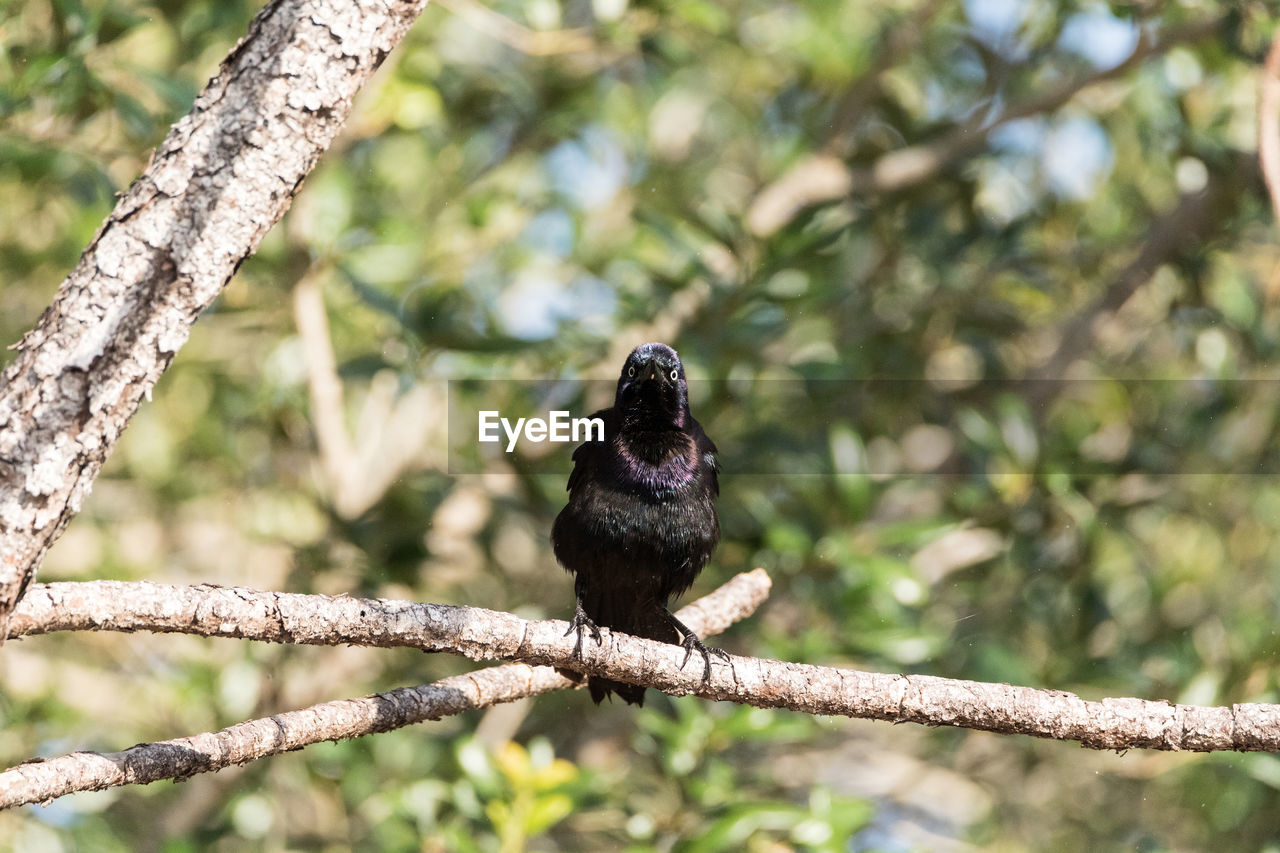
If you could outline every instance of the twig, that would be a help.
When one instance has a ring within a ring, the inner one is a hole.
[[[1259,152],[1262,171],[1270,197],[1276,222],[1280,226],[1280,30],[1278,30],[1265,61],[1259,103]]]
[[[541,56],[588,51],[595,46],[588,30],[582,28],[548,31],[537,31],[520,24],[474,0],[437,0],[438,4],[449,10],[479,31],[517,50],[532,56]]]
[[[344,421],[343,386],[337,370],[322,293],[318,280],[320,272],[314,265],[295,284],[293,292],[293,313],[306,361],[312,417],[323,470],[331,486],[338,494],[346,478],[345,473],[355,455]]]
[[[326,741],[372,734],[543,693],[581,685],[550,667],[519,663],[496,666],[422,686],[401,688],[372,696],[331,702],[234,725],[218,732],[135,746],[118,753],[77,752],[51,759],[27,762],[0,772],[0,809],[28,803],[44,803],[69,793],[168,779],[182,779]],[[766,599],[771,585],[767,573],[760,569],[738,575],[720,588],[680,610],[677,617],[704,636],[716,634],[753,612]],[[19,608],[25,612],[41,590],[35,588]],[[527,624],[549,624],[560,630],[565,622]],[[573,640],[562,636],[561,640],[572,646]]]
[[[314,265],[295,284],[293,296],[294,316],[306,358],[312,418],[328,497],[335,512],[344,519],[355,519],[375,504],[404,473],[419,464],[427,448],[436,454],[447,445],[447,419],[441,416],[448,403],[440,381],[424,380],[401,395],[395,376],[386,370],[374,376],[352,439],[346,425],[343,384],[334,355],[320,281],[326,265]],[[443,457],[434,461],[442,467]]]

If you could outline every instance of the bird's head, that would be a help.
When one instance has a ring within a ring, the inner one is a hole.
[[[630,423],[683,427],[688,419],[687,383],[683,366],[675,350],[665,344],[653,342],[643,344],[631,352],[622,368],[618,383],[615,405],[620,414]]]

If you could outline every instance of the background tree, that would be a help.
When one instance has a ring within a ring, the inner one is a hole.
[[[697,413],[725,452],[724,542],[704,583],[762,564],[776,579],[771,606],[725,641],[734,650],[782,658],[1208,704],[1275,700],[1275,489],[1269,452],[1277,417],[1275,233],[1254,165],[1257,74],[1274,28],[1266,5],[1050,3],[765,4],[450,3],[431,8],[386,64],[286,218],[226,290],[125,433],[82,513],[47,559],[40,579],[149,578],[480,604],[533,616],[568,614],[571,584],[551,560],[545,534],[563,498],[563,459],[481,455],[442,426],[446,379],[455,404],[529,410],[555,399],[555,388],[490,379],[609,376],[638,340],[669,339],[701,383]],[[776,841],[804,848],[926,846],[1197,848],[1227,830],[1243,850],[1270,844],[1280,766],[1274,756],[1095,755],[1058,745],[956,731],[915,731],[678,700],[592,713],[577,694],[554,696],[440,724],[290,755],[186,783],[74,796],[42,811],[0,814],[0,836],[19,850],[61,846],[319,848],[335,844],[493,849],[543,834],[542,847],[728,849]],[[6,284],[0,335],[11,342],[29,328],[108,210],[247,24],[246,4],[26,4],[6,22],[0,97],[0,265]],[[416,653],[257,646],[172,638],[70,635],[5,645],[0,755],[8,759],[166,738],[316,701],[448,676],[466,664]],[[597,390],[567,386],[566,406],[587,411]]]

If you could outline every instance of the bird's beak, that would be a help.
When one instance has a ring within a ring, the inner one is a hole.
[[[652,379],[657,379],[659,375],[658,367],[655,363],[651,362],[646,368],[642,378],[646,381]]]

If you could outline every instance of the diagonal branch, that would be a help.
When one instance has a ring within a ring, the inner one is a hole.
[[[1172,209],[1151,223],[1143,239],[1141,248],[1095,299],[1061,324],[1056,347],[1029,375],[1034,380],[1049,380],[1031,383],[1027,396],[1034,410],[1044,416],[1049,404],[1065,384],[1054,380],[1063,378],[1094,341],[1100,323],[1116,314],[1162,266],[1176,262],[1190,251],[1199,251],[1228,227],[1243,195],[1256,191],[1258,176],[1257,165],[1251,157],[1237,156],[1231,168],[1224,169],[1201,190],[1183,195]]]
[[[939,138],[885,153],[868,167],[853,169],[833,153],[839,148],[830,144],[824,151],[803,159],[756,195],[748,210],[747,221],[752,233],[766,238],[787,225],[804,207],[849,196],[898,192],[927,182],[953,164],[984,148],[991,131],[1010,122],[1058,110],[1089,87],[1123,76],[1152,57],[1162,55],[1178,45],[1200,41],[1216,33],[1222,26],[1222,18],[1212,18],[1171,29],[1157,38],[1143,33],[1131,54],[1120,64],[1060,85],[1008,107],[991,119],[985,110]]]
[[[216,732],[137,746],[115,753],[78,752],[51,759],[23,763],[0,773],[0,809],[28,803],[44,803],[69,793],[169,779],[183,779],[326,741],[366,735],[580,685],[551,667],[517,663],[492,667],[421,686],[401,688],[372,696],[336,701],[241,723]],[[771,584],[766,573],[759,569],[737,576],[717,590],[680,610],[677,617],[704,636],[720,633],[731,624],[750,615],[766,599]],[[36,587],[19,608],[25,613],[44,591]],[[15,622],[30,624],[30,618],[18,615]]]
[[[1264,64],[1259,100],[1259,154],[1261,166],[1272,204],[1272,211],[1278,225],[1280,225],[1280,31],[1278,29]]]
[[[1162,56],[1175,47],[1202,41],[1221,31],[1224,18],[1212,17],[1171,28],[1158,36],[1142,31],[1132,52],[1120,63],[1075,80],[1069,80],[1040,94],[1009,106],[992,119],[980,112],[974,118],[935,141],[887,153],[867,171],[854,173],[854,187],[871,192],[893,192],[923,183],[954,162],[982,148],[993,130],[1011,122],[1055,111],[1066,105],[1086,89],[1126,75],[1153,57]]]
[[[175,124],[143,173],[123,195],[36,326],[22,339],[17,359],[0,374],[0,642],[6,635],[8,616],[30,582],[43,555],[81,505],[103,463],[130,418],[189,335],[190,328],[289,205],[300,184],[343,125],[354,97],[421,12],[427,0],[385,0],[354,5],[319,0],[274,0],[261,11],[185,117]]]
[[[337,504],[346,493],[348,471],[354,469],[359,461],[345,424],[344,390],[332,344],[328,321],[319,279],[320,269],[313,265],[296,283],[293,290],[293,314],[305,357],[313,425],[324,477],[333,493],[332,500]],[[346,507],[339,507],[339,515],[346,520],[358,516],[368,506],[361,506],[354,512],[346,513]]]
[[[880,48],[867,71],[844,93],[833,112],[833,121],[825,133],[825,139],[820,148],[823,153],[836,156],[846,156],[852,153],[856,130],[863,117],[882,91],[887,73],[915,51],[928,32],[930,23],[949,4],[949,0],[925,0],[907,16],[891,28],[880,44]]]
[[[1165,264],[1174,259],[1188,247],[1199,246],[1224,226],[1223,217],[1215,215],[1215,209],[1222,198],[1239,191],[1237,186],[1225,187],[1218,182],[1201,191],[1183,196],[1170,212],[1153,222],[1142,242],[1142,248],[1096,299],[1062,325],[1057,347],[1032,373],[1032,379],[1058,379],[1063,377],[1071,365],[1093,342],[1098,320],[1117,311]],[[1058,388],[1058,383],[1044,382],[1032,395],[1038,405],[1044,405]]]

